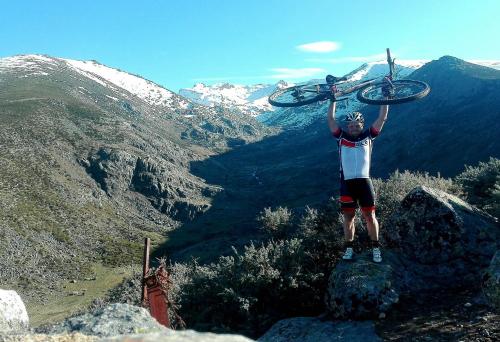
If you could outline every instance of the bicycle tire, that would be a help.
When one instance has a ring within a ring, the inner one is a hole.
[[[384,105],[399,104],[413,101],[424,97],[428,95],[430,91],[430,86],[425,82],[413,80],[396,80],[393,81],[395,93],[394,97],[390,98],[383,97],[382,92],[382,87],[385,85],[381,82],[373,85],[370,85],[359,90],[357,94],[357,99],[363,103],[375,105]]]
[[[328,86],[325,84],[314,84],[310,85],[295,86],[283,89],[278,90],[269,96],[268,100],[271,105],[278,107],[297,107],[305,105],[324,100],[328,98],[327,92],[321,92],[319,91],[316,93],[312,91],[304,91],[304,89],[312,89],[317,86],[320,88],[324,88]],[[298,90],[300,93],[301,89],[303,91],[301,96],[294,95]]]

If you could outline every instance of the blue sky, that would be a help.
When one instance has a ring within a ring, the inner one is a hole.
[[[242,84],[273,83],[282,78],[292,81],[321,78],[327,73],[342,75],[366,61],[378,59],[388,46],[400,59],[435,59],[447,54],[466,59],[500,59],[500,0],[436,0],[400,1],[384,0],[373,1],[319,0],[312,1],[278,0],[204,0],[84,1],[12,1],[0,0],[0,58],[17,54],[37,53],[80,60],[93,59],[110,66],[141,75],[174,91],[201,81],[207,84],[226,82]],[[307,43],[330,42],[311,46]]]

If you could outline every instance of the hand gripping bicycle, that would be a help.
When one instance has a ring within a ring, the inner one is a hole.
[[[348,88],[340,89],[336,86],[347,82],[349,80],[345,76],[340,78],[328,75],[325,84],[312,84],[300,85],[278,90],[269,96],[269,103],[278,107],[296,107],[330,99],[334,101],[339,101],[346,100],[344,96],[357,91],[357,99],[361,102],[374,105],[390,105],[404,103],[416,100],[425,97],[430,91],[429,85],[422,81],[404,79],[400,80],[394,80],[394,59],[391,58],[389,49],[387,47],[387,60],[389,67],[389,74],[381,78],[367,80]]]

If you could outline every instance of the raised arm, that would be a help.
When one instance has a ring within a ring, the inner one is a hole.
[[[334,135],[339,133],[340,129],[340,128],[335,119],[336,102],[332,100],[328,109],[328,124],[331,131]]]
[[[380,105],[379,115],[377,119],[375,121],[372,126],[376,131],[379,134],[382,129],[384,124],[387,119],[389,107],[388,105],[382,105],[381,107]]]

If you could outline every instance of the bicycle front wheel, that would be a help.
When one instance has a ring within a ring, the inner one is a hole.
[[[379,105],[385,105],[405,103],[419,99],[427,96],[430,91],[430,88],[428,84],[424,82],[413,80],[396,80],[392,82],[394,87],[393,87],[391,96],[387,97],[383,97],[382,89],[385,85],[383,82],[365,87],[359,90],[357,94],[357,99],[361,102],[368,104]]]
[[[295,86],[275,91],[274,93],[270,95],[268,100],[271,105],[279,107],[296,107],[305,105],[320,101],[327,99],[328,95],[328,85],[324,84],[317,84],[313,85],[307,85]]]

